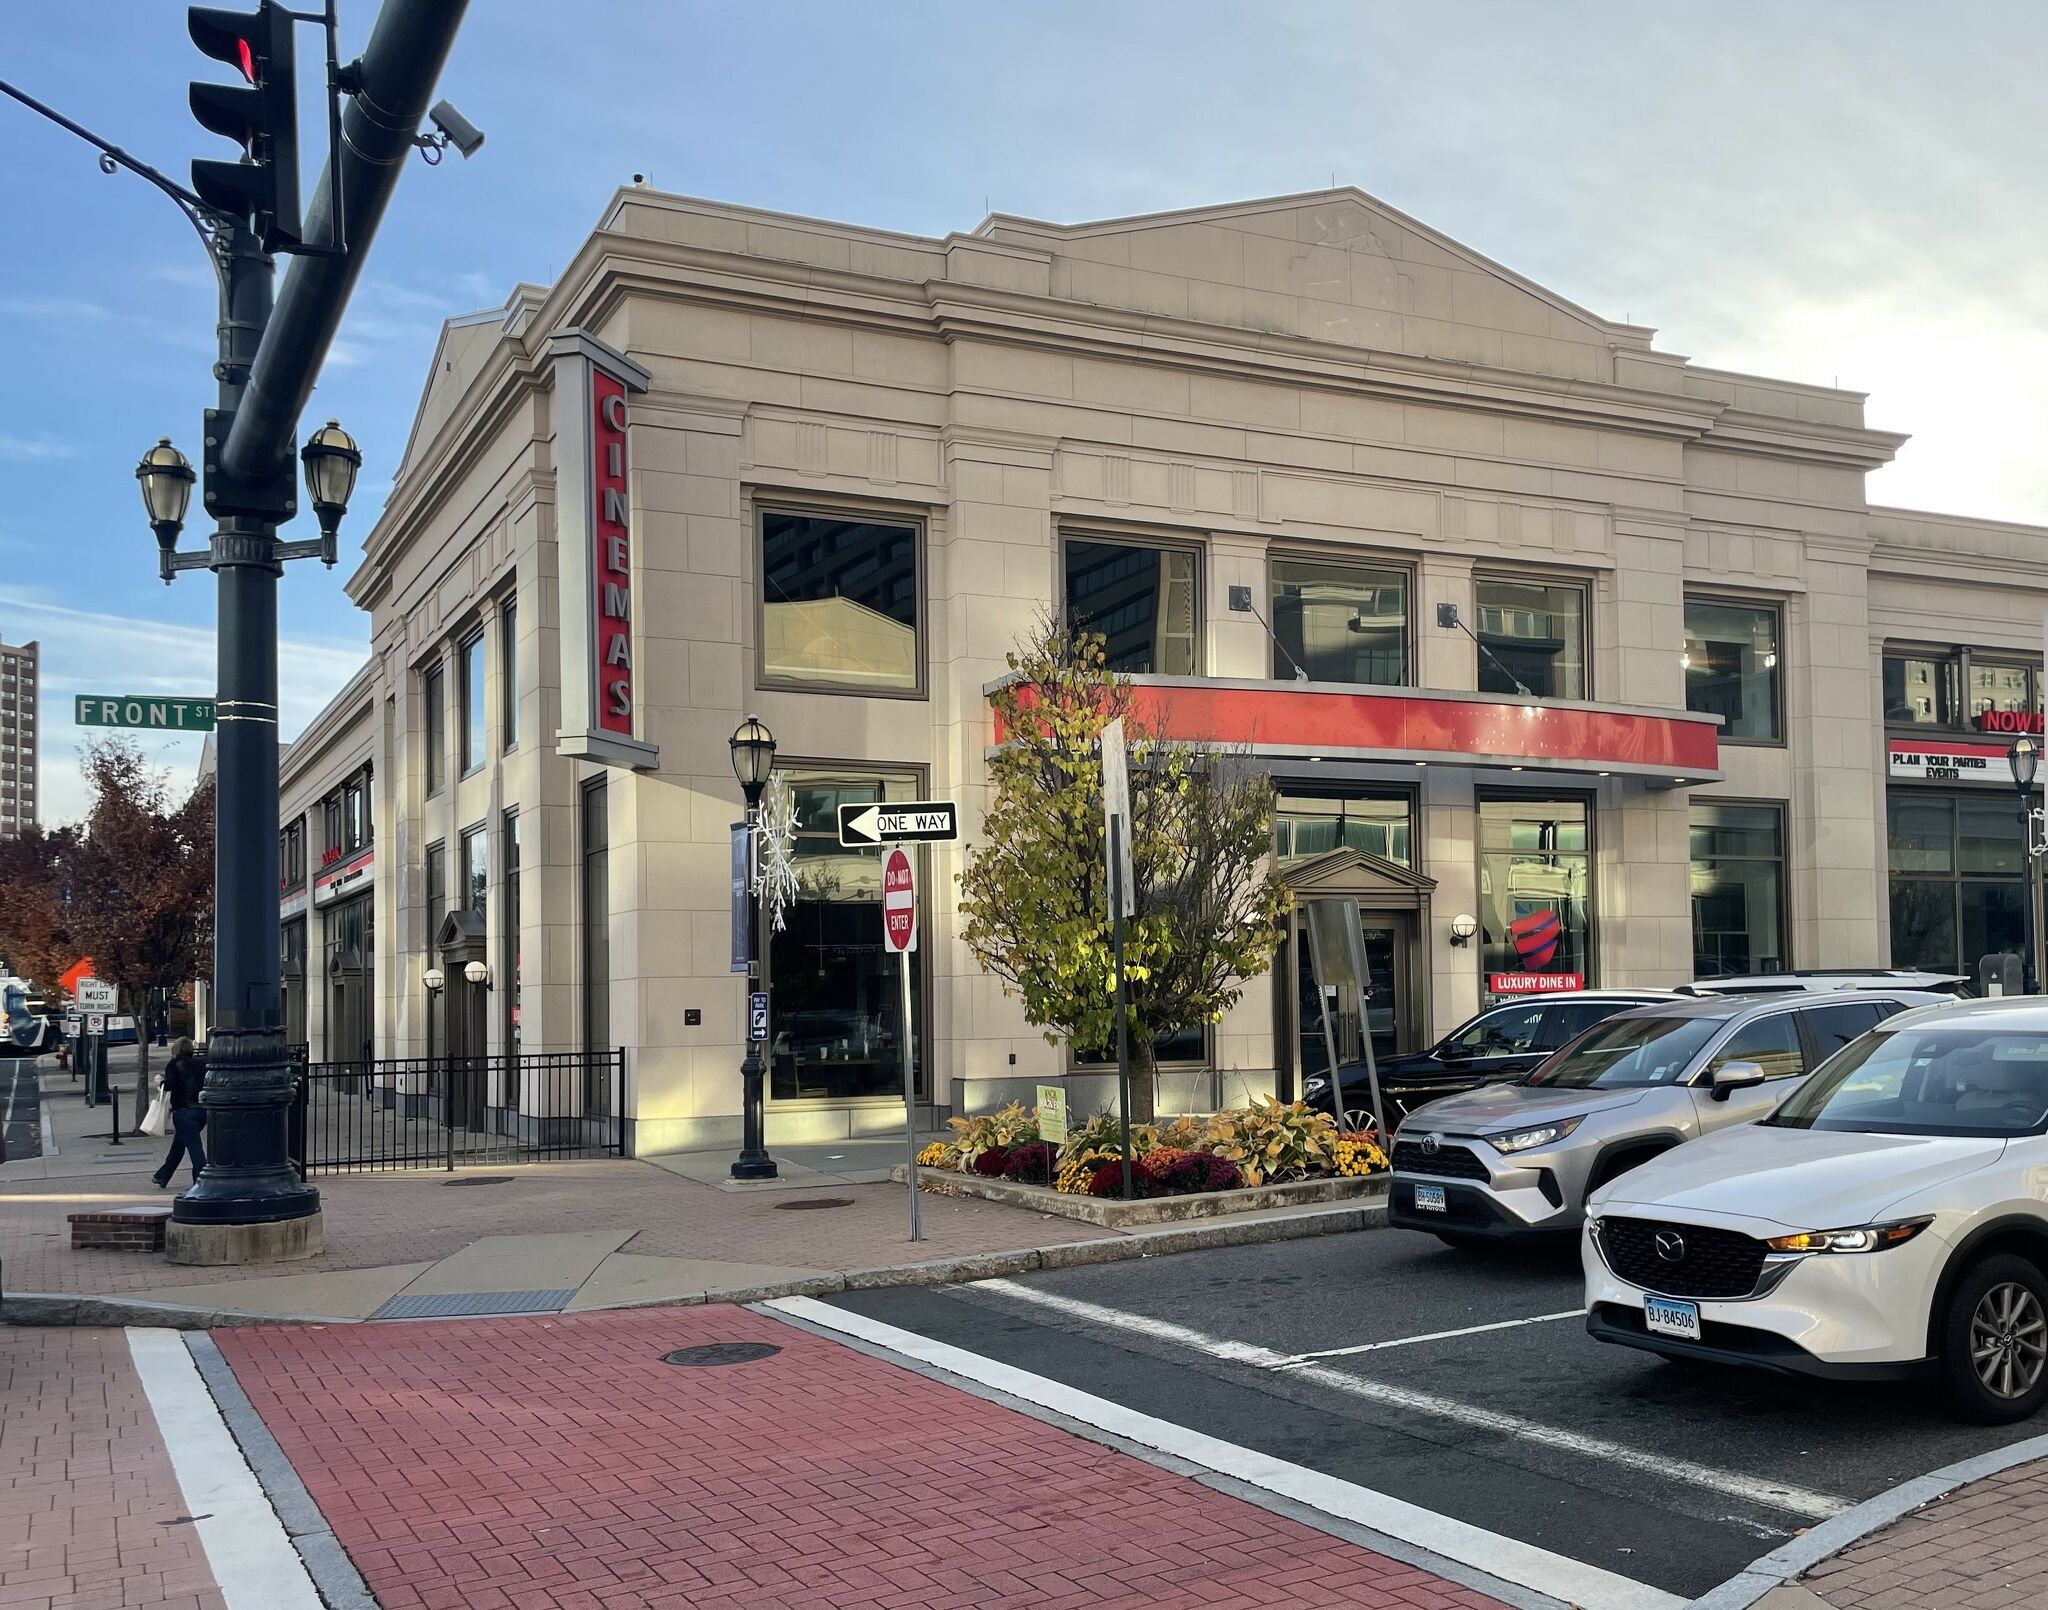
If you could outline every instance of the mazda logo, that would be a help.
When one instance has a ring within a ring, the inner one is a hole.
[[[1440,1137],[1434,1133],[1423,1135],[1420,1143],[1423,1153],[1428,1156],[1434,1156],[1440,1149],[1441,1144]]]
[[[1654,1244],[1658,1255],[1663,1261],[1675,1263],[1684,1259],[1686,1252],[1684,1237],[1676,1231],[1663,1231],[1656,1234]]]

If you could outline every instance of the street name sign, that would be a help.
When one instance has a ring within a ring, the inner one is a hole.
[[[109,1012],[116,1009],[118,997],[116,986],[96,978],[81,978],[78,982],[74,994],[76,1005],[85,1012]]]
[[[188,699],[127,695],[113,696],[75,695],[73,716],[78,726],[114,727],[147,730],[209,732],[215,730],[215,701],[211,699]]]
[[[917,947],[917,933],[914,878],[908,854],[900,849],[892,849],[885,860],[883,884],[883,911],[885,946],[892,952],[912,953]]]
[[[837,817],[839,842],[844,848],[900,843],[953,842],[959,838],[957,803],[950,801],[928,801],[880,805],[840,804]]]

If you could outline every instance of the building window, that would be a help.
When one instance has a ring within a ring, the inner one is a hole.
[[[1984,660],[1973,654],[1967,657],[1966,712],[1970,723],[1980,727],[1991,726],[1980,718],[1995,712],[2008,714],[2038,712],[2041,708],[2038,672],[2026,666]]]
[[[331,865],[345,854],[346,834],[341,796],[336,793],[323,801],[323,864]]]
[[[461,643],[459,650],[459,669],[462,699],[459,734],[462,757],[462,771],[465,776],[483,768],[486,748],[484,642],[480,632]]]
[[[1582,799],[1514,798],[1481,799],[1479,806],[1479,893],[1483,984],[1490,1000],[1536,989],[1590,983],[1591,860],[1589,803]]]
[[[858,692],[917,692],[921,687],[919,525],[909,522],[765,509],[759,514],[761,567],[760,682],[810,688],[828,687]]]
[[[343,813],[346,838],[345,849],[352,854],[369,845],[372,838],[372,822],[370,808],[369,775],[366,773],[348,783],[343,792]]]
[[[1685,604],[1685,645],[1682,657],[1688,710],[1722,716],[1721,738],[1735,741],[1778,742],[1781,738],[1780,615],[1776,608],[1688,598]]]
[[[1271,565],[1271,620],[1276,641],[1273,676],[1291,679],[1297,665],[1311,681],[1390,686],[1404,686],[1408,679],[1408,575],[1403,570],[1284,558]]]
[[[791,769],[785,772],[795,807],[797,892],[781,931],[766,937],[768,986],[772,990],[769,1094],[780,1102],[898,1097],[902,1087],[898,962],[882,946],[880,915],[882,851],[846,848],[838,844],[836,818],[838,805],[918,798],[915,777],[819,769]],[[924,971],[921,963],[912,965],[913,1021],[920,1021]],[[922,1059],[925,1036],[913,1037],[913,1054]]]
[[[280,889],[287,890],[298,888],[306,881],[306,866],[305,823],[303,817],[290,821],[280,834]]]
[[[1322,854],[1340,848],[1352,848],[1404,866],[1412,866],[1413,797],[1405,792],[1307,789],[1282,783],[1275,800],[1276,856],[1284,862]]]
[[[1882,685],[1885,720],[1890,725],[1971,728],[2003,734],[2041,730],[2038,718],[2043,708],[2042,674],[2038,667],[1969,649],[1948,653],[1902,649],[1885,653],[1882,664]]]
[[[446,750],[445,711],[445,672],[438,661],[423,674],[422,681],[424,716],[423,734],[425,792],[429,797],[441,791],[445,783]]]
[[[1690,818],[1691,862],[1690,875],[1695,977],[1702,979],[1777,972],[1787,968],[1783,809],[1773,804],[1694,803]]]
[[[306,1042],[306,964],[307,920],[302,917],[283,923],[280,933],[280,978],[282,1011],[285,1039],[288,1045],[303,1046]]]
[[[508,753],[518,747],[520,706],[518,630],[517,604],[508,598],[502,606],[501,623],[502,707],[503,711],[501,747]]]
[[[608,803],[605,779],[599,778],[582,785],[582,982],[584,1045],[589,1052],[611,1049],[609,989]]]
[[[1976,975],[1978,960],[1988,953],[2020,952],[2023,944],[2022,881],[2023,851],[2019,813],[2011,796],[1975,798],[1894,789],[1887,799],[1892,965]]]
[[[482,824],[462,832],[460,840],[459,896],[463,907],[483,917],[487,911],[488,873],[488,841],[486,829]]]
[[[501,958],[496,986],[504,1014],[502,1041],[506,1052],[516,1055],[520,1049],[521,1027],[521,967],[522,957],[520,869],[521,863],[520,816],[510,809],[503,816],[503,887],[504,914],[501,923]],[[516,1106],[519,1099],[516,1062],[509,1066],[506,1105]]]
[[[426,885],[425,898],[425,969],[430,970],[438,966],[437,960],[440,930],[447,913],[447,853],[444,843],[434,843],[425,850],[424,865]],[[426,1050],[429,1058],[437,1056],[442,1048],[442,1014],[445,985],[443,990],[426,991]]]
[[[1064,544],[1064,595],[1067,618],[1075,629],[1103,636],[1109,669],[1126,674],[1197,675],[1200,625],[1198,555],[1194,550],[1128,541],[1069,537]]]
[[[1478,646],[1478,690],[1487,693],[1580,700],[1587,696],[1585,623],[1587,591],[1578,584],[1481,577],[1474,580]]]

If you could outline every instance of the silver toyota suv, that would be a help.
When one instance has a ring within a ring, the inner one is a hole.
[[[1860,989],[1847,997],[1839,993],[1681,999],[1624,1012],[1583,1033],[1518,1084],[1495,1085],[1429,1103],[1412,1113],[1395,1132],[1388,1222],[1435,1234],[1453,1246],[1578,1229],[1588,1192],[1665,1150],[1709,1132],[1765,1116],[1796,1089],[1805,1074],[1889,1015],[1914,1006],[1948,1004],[1950,997],[1906,989]]]

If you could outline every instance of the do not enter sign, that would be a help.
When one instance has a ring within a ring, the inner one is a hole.
[[[882,904],[886,947],[893,952],[911,952],[917,948],[917,934],[914,879],[909,856],[901,848],[890,850],[885,860]]]

